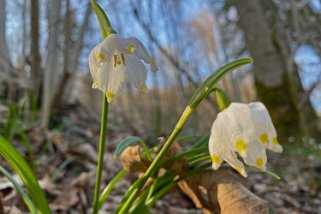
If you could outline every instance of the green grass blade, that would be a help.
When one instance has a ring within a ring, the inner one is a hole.
[[[19,175],[25,186],[32,200],[39,211],[40,213],[47,214],[51,213],[44,193],[40,187],[37,180],[28,164],[25,161],[20,154],[5,138],[0,135],[0,155],[6,160],[7,160],[16,173]]]
[[[98,204],[98,208],[100,209],[105,201],[109,195],[111,191],[117,183],[126,173],[127,172],[123,169],[122,169],[105,188],[100,196]]]
[[[29,197],[24,190],[22,186],[20,186],[13,176],[4,168],[0,165],[0,173],[2,173],[14,186],[18,192],[21,196],[26,205],[31,213],[37,213],[37,208],[36,210],[35,206]]]
[[[230,62],[217,69],[214,73],[210,75],[194,93],[188,104],[192,109],[195,109],[203,99],[209,95],[215,87],[216,83],[227,73],[241,66],[252,62],[254,60],[251,58],[241,58],[243,59],[238,59]]]
[[[125,148],[132,144],[137,143],[139,143],[143,148],[145,152],[143,153],[146,155],[147,159],[151,161],[152,159],[151,154],[147,146],[144,141],[144,140],[139,137],[135,136],[130,136],[120,142],[115,150],[114,154],[114,158],[119,157],[121,153],[125,150]]]

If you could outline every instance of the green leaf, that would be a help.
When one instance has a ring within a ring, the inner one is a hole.
[[[136,206],[134,210],[130,211],[130,214],[139,214],[137,213],[146,214],[150,214],[150,211],[148,206],[143,203],[139,204],[137,207]]]
[[[216,83],[228,72],[233,70],[238,67],[252,62],[254,60],[251,58],[244,58],[242,59],[238,59],[224,65],[218,69],[205,80],[204,82],[194,93],[188,104],[188,105],[191,109],[195,109],[203,99],[209,95],[209,93],[211,93],[214,88]]]
[[[226,93],[222,90],[218,88],[215,88],[214,91],[215,91],[216,99],[218,105],[221,111],[222,110],[223,110],[227,108],[230,104],[230,99]]]
[[[206,146],[200,146],[202,147],[192,148],[187,151],[185,151],[167,159],[165,161],[161,162],[159,168],[163,167],[169,164],[174,161],[181,159],[185,157],[189,159],[190,158],[199,155],[203,154],[208,151],[208,147]]]
[[[148,207],[152,207],[156,202],[158,200],[162,197],[174,186],[180,181],[183,180],[192,175],[202,171],[212,164],[210,163],[206,163],[196,168],[190,170],[180,176],[179,179],[174,179],[174,178],[169,182],[163,182],[161,188],[157,189],[158,190],[154,192],[156,193],[151,197],[149,199],[146,203],[146,204]],[[169,176],[168,176],[166,177],[171,177]],[[168,179],[166,180],[168,181]]]
[[[193,150],[193,148],[204,147],[208,147],[208,144],[209,136],[204,136],[201,138],[197,141],[196,141],[192,147]]]
[[[99,22],[99,23],[103,38],[105,38],[111,33],[115,33],[115,32],[112,28],[109,20],[103,9],[95,2],[91,4],[93,5],[92,6]]]
[[[160,177],[158,177],[154,178],[153,183],[138,196],[134,204],[130,209],[130,213],[143,213],[140,211],[144,210],[148,210],[151,206],[149,206],[149,204],[154,196],[156,194],[163,191],[167,192],[170,188],[165,188],[168,187],[171,183],[175,184],[174,179],[176,175],[176,174],[170,171],[166,171],[165,174]],[[160,195],[161,196],[165,194]]]
[[[227,73],[238,67],[249,63],[253,61],[251,58],[245,58],[239,59],[226,64],[218,69],[204,81],[204,83],[194,92],[192,97],[188,103],[185,109],[171,134],[159,153],[158,154],[143,176],[137,180],[127,192],[124,196],[117,209],[115,211],[122,214],[127,213],[136,197],[136,194],[142,189],[148,178],[150,176],[160,167],[160,162],[176,138],[183,128],[186,122],[189,117],[204,98],[206,98],[212,91],[215,87],[215,84]]]
[[[117,183],[126,173],[126,172],[123,168],[109,183],[105,188],[101,194],[99,199],[99,203],[98,205],[99,209],[101,208],[104,202],[107,198],[114,187]]]
[[[3,158],[7,160],[16,173],[19,175],[25,186],[31,198],[31,199],[37,208],[40,213],[47,214],[51,213],[44,193],[40,187],[37,180],[29,166],[25,161],[17,150],[4,138],[0,134],[0,154]]]
[[[19,185],[19,184],[11,174],[4,168],[0,165],[0,171],[14,186],[18,192],[21,196],[26,205],[31,213],[37,213],[37,208],[36,210],[35,206],[29,197],[24,190],[22,186]]]
[[[115,158],[119,156],[127,146],[132,145],[130,144],[145,142],[142,139],[136,136],[131,136],[129,137],[128,137],[120,142],[120,143],[117,147],[114,153],[114,156]]]

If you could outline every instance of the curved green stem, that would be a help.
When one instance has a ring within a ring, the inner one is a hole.
[[[136,194],[139,192],[149,177],[154,173],[158,166],[161,160],[164,156],[182,129],[190,115],[192,114],[194,110],[188,106],[187,106],[178,122],[177,123],[175,127],[175,128],[162,148],[152,163],[141,178],[134,184],[128,193],[123,197],[127,199],[125,203],[118,212],[122,214],[127,213],[128,213],[128,209],[129,211],[131,205],[135,199]]]
[[[185,124],[187,120],[203,99],[209,95],[212,91],[218,81],[228,72],[242,65],[247,64],[253,61],[251,58],[243,58],[231,62],[224,65],[218,69],[204,81],[204,82],[194,93],[183,113],[181,117],[177,123],[173,131],[165,144],[143,176],[134,183],[127,193],[126,193],[120,206],[118,207],[117,212],[123,214],[128,213],[131,205],[135,199],[136,194],[140,191],[149,177],[154,173],[158,166],[161,160],[164,156]]]
[[[123,168],[113,179],[105,188],[102,193],[99,199],[98,206],[99,210],[100,209],[102,205],[109,195],[111,191],[116,184],[126,173],[126,172]]]
[[[156,157],[145,173],[143,177],[147,177],[151,176],[155,169],[170,147],[172,143],[173,143],[177,136],[179,134],[187,120],[193,111],[189,106],[188,106],[183,113],[181,117],[174,130],[164,145],[161,150]]]
[[[29,210],[32,214],[37,214],[38,212],[34,204],[29,197],[22,187],[8,171],[0,165],[0,173],[4,175],[14,186],[19,194],[20,194],[22,198]]]
[[[174,180],[168,184],[168,185],[164,187],[159,191],[151,198],[146,202],[146,206],[151,207],[155,204],[158,199],[159,199],[167,192],[179,182],[194,174],[203,170],[207,168],[212,164],[210,163],[206,163],[202,165],[185,173],[179,177],[180,178]]]
[[[102,114],[101,126],[100,133],[99,152],[98,153],[98,163],[96,173],[96,179],[94,196],[93,209],[93,214],[97,214],[99,209],[99,197],[101,178],[103,166],[104,154],[105,143],[106,133],[107,124],[108,112],[108,103],[105,94],[103,94]]]

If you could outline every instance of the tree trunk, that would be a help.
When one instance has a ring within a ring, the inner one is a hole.
[[[80,54],[83,47],[83,41],[86,31],[88,27],[89,18],[92,10],[89,4],[87,8],[80,28],[78,33],[78,37],[74,45],[72,47],[72,37],[71,33],[72,29],[70,4],[68,0],[67,2],[65,19],[64,34],[65,39],[64,44],[64,65],[63,72],[62,76],[55,89],[55,93],[52,102],[52,108],[56,108],[60,103],[65,93],[65,90],[69,82],[70,78],[72,78],[76,70]]]
[[[39,1],[37,0],[31,0],[30,13],[31,11],[31,33],[30,31],[31,39],[31,54],[30,52],[31,58],[31,78],[29,82],[30,84],[30,88],[34,97],[34,99],[38,101],[38,99],[40,88],[41,81],[42,77],[41,68],[41,59],[39,49]]]
[[[8,72],[9,64],[10,66],[10,61],[8,49],[6,41],[6,25],[5,27],[6,21],[6,12],[5,8],[6,8],[5,0],[0,0],[0,72]]]
[[[258,96],[264,103],[270,112],[275,125],[277,129],[280,140],[285,142],[289,136],[301,137],[306,135],[316,137],[321,134],[317,127],[317,117],[310,102],[305,105],[303,109],[299,109],[299,101],[298,97],[304,92],[297,68],[294,63],[293,59],[289,60],[284,57],[289,57],[288,53],[283,50],[287,45],[284,40],[277,38],[278,35],[271,33],[266,18],[264,17],[262,8],[259,1],[255,0],[234,0],[234,4],[238,10],[239,16],[239,22],[240,26],[244,32],[246,41],[247,47],[251,55],[254,59],[254,75],[256,86]],[[308,126],[307,119],[310,121]]]
[[[11,65],[8,49],[6,41],[6,13],[5,9],[6,7],[5,0],[0,0],[0,81],[0,91],[4,93],[0,95],[0,97],[4,99],[8,98],[8,92],[11,91],[10,88],[11,83],[10,82],[10,72],[9,72]],[[9,81],[4,81],[4,80],[8,80]]]
[[[42,124],[41,124],[43,128],[48,128],[51,109],[52,91],[55,81],[55,72],[57,68],[58,49],[57,45],[58,41],[58,21],[60,14],[60,10],[61,0],[56,0],[54,1],[48,1],[48,31],[49,33],[47,54],[45,70],[44,71],[44,76],[42,106]]]

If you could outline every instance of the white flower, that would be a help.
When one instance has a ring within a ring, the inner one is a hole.
[[[282,152],[282,148],[279,144],[277,138],[276,131],[272,123],[271,117],[264,105],[260,102],[254,102],[249,104],[233,103],[225,110],[218,114],[217,118],[212,125],[211,134],[209,141],[209,149],[212,161],[212,166],[215,170],[219,168],[223,160],[224,160],[245,177],[247,176],[243,163],[237,158],[236,151],[242,157],[246,164],[257,167],[263,171],[266,171],[266,163],[267,159],[265,150],[268,149],[277,152]]]
[[[145,91],[146,87],[145,83],[146,79],[146,69],[143,61],[146,63],[151,65],[151,69],[154,73],[157,69],[155,62],[144,46],[138,39],[133,37],[127,38],[123,38],[115,34],[111,34],[101,43],[92,50],[89,56],[89,64],[90,70],[93,80],[92,88],[97,88],[104,92],[109,103],[115,95],[128,83],[135,87],[140,88]]]

